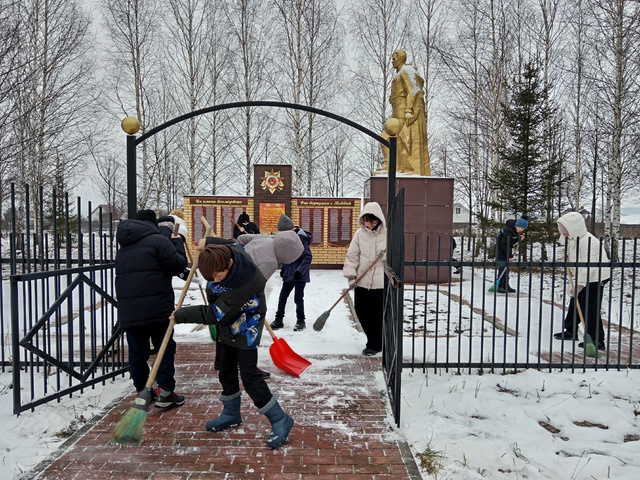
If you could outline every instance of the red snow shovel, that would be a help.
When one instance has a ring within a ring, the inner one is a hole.
[[[270,326],[265,319],[264,324],[272,338],[273,342],[269,349],[269,351],[275,366],[286,372],[298,377],[312,364],[310,362],[294,352],[289,346],[285,340],[277,337]]]

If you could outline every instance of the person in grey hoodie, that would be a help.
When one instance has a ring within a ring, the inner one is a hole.
[[[605,350],[605,335],[601,315],[601,307],[604,287],[610,278],[610,267],[601,265],[611,263],[601,243],[595,236],[588,232],[584,218],[579,212],[569,212],[558,219],[557,223],[560,234],[560,241],[566,248],[565,254],[568,273],[573,280],[573,287],[569,291],[571,298],[567,314],[563,323],[564,330],[553,335],[557,340],[574,340],[578,338],[577,331],[577,326],[580,320],[576,311],[576,298],[583,314],[587,332],[600,350]],[[589,263],[588,266],[575,266],[576,263]],[[578,347],[583,348],[582,342]]]

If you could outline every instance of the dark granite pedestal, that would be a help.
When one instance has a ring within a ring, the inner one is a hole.
[[[438,261],[449,261],[451,254],[451,236],[453,224],[453,178],[447,178],[416,176],[406,176],[399,174],[396,180],[396,192],[403,188],[405,189],[405,211],[404,215],[405,255],[406,261]],[[427,283],[447,282],[450,276],[450,269],[446,266],[428,267],[405,267],[405,283]],[[387,215],[387,184],[388,180],[386,176],[373,176],[365,184],[365,197],[369,200],[378,202]]]

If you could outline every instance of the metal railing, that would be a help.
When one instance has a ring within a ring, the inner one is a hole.
[[[16,200],[16,187],[12,184],[10,211],[12,220],[8,234],[0,232],[0,260],[3,282],[0,291],[0,357],[2,372],[11,369],[13,377],[14,410],[16,414],[123,374],[127,371],[122,334],[118,327],[114,294],[115,222],[111,215],[106,218],[101,209],[84,216],[80,197],[72,210],[68,194],[58,196],[54,190],[46,199],[42,187],[33,198],[27,185],[20,192],[20,201]],[[87,212],[92,212],[91,202],[87,202]]]
[[[504,293],[497,287],[496,262],[487,256],[492,239],[460,239],[459,245],[470,245],[469,251],[461,251],[463,262],[437,258],[426,261],[410,260],[421,257],[415,246],[419,243],[416,238],[408,238],[409,248],[405,268],[412,278],[418,277],[421,269],[427,278],[434,272],[439,276],[445,271],[446,282],[405,285],[405,345],[408,349],[403,362],[403,368],[472,370],[505,371],[522,368],[571,370],[640,368],[640,345],[634,330],[636,326],[635,316],[640,306],[640,297],[637,293],[638,255],[638,239],[625,239],[620,242],[621,261],[609,262],[604,259],[593,262],[569,262],[564,259],[564,248],[555,241],[529,243],[527,253],[520,251],[508,265],[508,284],[514,291]],[[592,340],[605,346],[596,357],[588,357],[578,344],[583,338],[583,330],[577,331],[581,315],[590,331],[590,322],[594,322]],[[581,269],[596,289],[585,288],[581,295],[585,295],[580,312],[578,302],[572,301],[572,272]],[[579,341],[571,342],[556,339],[552,334],[564,331],[566,317]],[[601,312],[604,338],[600,338],[597,327],[596,311]],[[428,238],[425,243],[440,241],[444,245],[444,239]],[[460,267],[460,275],[451,273]]]

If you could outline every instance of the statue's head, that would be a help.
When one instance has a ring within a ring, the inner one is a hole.
[[[404,50],[398,49],[393,52],[392,57],[392,64],[395,69],[398,70],[405,64],[407,57],[406,53]]]

